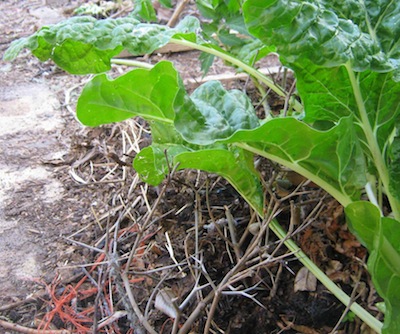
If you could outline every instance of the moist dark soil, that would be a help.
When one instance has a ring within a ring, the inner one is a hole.
[[[212,333],[373,333],[355,317],[321,284],[303,270],[301,265],[268,228],[268,218],[260,219],[226,181],[216,175],[192,170],[172,172],[161,185],[154,187],[142,182],[131,166],[133,159],[140,149],[152,143],[147,125],[140,119],[90,129],[82,127],[74,117],[74,107],[80,91],[89,78],[72,76],[56,68],[51,62],[41,63],[25,52],[12,63],[0,62],[0,262],[0,332],[19,333],[34,329],[39,333],[143,333],[152,330],[157,333],[187,332],[202,333],[207,325]],[[284,229],[293,231],[292,237],[308,256],[338,285],[371,313],[381,317],[374,304],[379,301],[365,267],[367,253],[348,230],[341,206],[319,188],[298,179],[297,175],[258,157],[256,163],[267,185],[266,202]],[[5,0],[0,3],[1,21],[0,49],[2,54],[14,39],[30,35],[42,25],[55,23],[69,16],[83,1],[19,1]],[[202,78],[198,51],[148,55],[138,60],[154,63],[162,59],[172,60],[191,91]],[[246,90],[257,107],[264,98],[249,81],[230,78],[224,81],[225,87]],[[273,112],[280,112],[285,102],[277,97],[269,95],[266,100]],[[232,73],[235,71],[217,60],[208,74]],[[259,67],[280,67],[277,56],[272,55],[260,62]],[[106,15],[124,15],[131,8],[123,1],[123,6]],[[159,10],[160,21],[168,21],[174,10]],[[189,3],[181,15],[197,14],[193,3]],[[129,69],[115,66],[112,70],[114,77]],[[252,246],[254,252],[244,261],[240,260]],[[283,74],[274,73],[274,80],[282,83]],[[263,118],[263,107],[257,110]]]

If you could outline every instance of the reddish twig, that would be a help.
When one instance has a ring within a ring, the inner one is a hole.
[[[86,324],[92,324],[92,318],[87,316],[94,312],[94,308],[92,307],[82,311],[83,312],[78,312],[71,306],[71,302],[78,296],[78,291],[82,284],[86,281],[88,276],[85,275],[75,286],[69,285],[67,286],[61,296],[62,297],[57,298],[56,289],[58,285],[56,282],[50,287],[48,292],[51,298],[51,302],[53,306],[53,309],[45,315],[38,327],[38,330],[47,330],[55,316],[58,315],[63,322],[73,326],[77,333],[88,333],[92,330]],[[93,272],[98,265],[105,259],[105,253],[101,253],[98,257],[89,272],[89,273]],[[79,292],[81,294],[86,298],[90,295],[96,294],[98,290],[97,287],[91,289],[80,291]]]

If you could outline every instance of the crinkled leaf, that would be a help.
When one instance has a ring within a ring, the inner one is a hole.
[[[194,38],[196,32],[189,30],[199,25],[197,19],[190,17],[175,28],[170,28],[162,25],[141,23],[133,18],[125,18],[98,20],[91,17],[74,17],[60,23],[43,28],[28,38],[14,41],[3,57],[6,61],[14,59],[23,48],[28,48],[41,60],[53,59],[60,67],[71,73],[76,74],[99,73],[110,69],[110,59],[124,49],[128,51],[133,55],[139,55],[148,54],[167,44],[173,36],[178,34],[183,38],[187,33],[187,38]]]
[[[172,123],[175,116],[174,105],[175,99],[180,95],[186,94],[178,74],[170,62],[163,61],[159,63],[150,70],[144,69],[135,69],[120,77],[114,80],[110,79],[104,74],[94,77],[85,87],[78,101],[77,110],[78,119],[85,125],[92,126],[97,126],[102,124],[121,121],[136,116],[140,116],[148,120],[153,120]]]
[[[392,134],[396,129],[396,121],[400,116],[400,84],[398,80],[400,63],[399,57],[400,23],[400,2],[385,0],[377,2],[369,1],[365,2],[352,0],[344,2],[340,1],[256,0],[249,0],[242,6],[249,31],[264,42],[276,45],[281,58],[295,70],[298,92],[304,104],[305,121],[310,122],[328,121],[334,124],[344,117],[352,116],[368,162],[372,167],[369,172],[375,173],[378,179],[387,180],[387,169],[383,164],[391,159],[387,156]],[[388,181],[384,186],[393,193],[395,185],[390,181],[392,185],[388,189]],[[393,170],[393,165],[388,170]]]
[[[86,125],[92,126],[119,121],[135,116],[140,116],[147,120],[151,126],[153,142],[152,146],[141,151],[135,158],[134,166],[145,181],[153,185],[159,184],[168,172],[168,163],[182,163],[181,168],[190,168],[201,169],[225,176],[240,193],[258,210],[262,210],[262,201],[263,195],[258,175],[254,168],[252,154],[237,148],[231,148],[217,143],[210,147],[202,147],[184,140],[174,127],[173,122],[175,115],[174,109],[181,105],[183,101],[191,101],[182,87],[180,78],[170,62],[160,62],[152,70],[140,69],[134,70],[112,81],[104,75],[99,75],[92,79],[84,89],[78,103],[77,111],[79,120]],[[220,93],[224,102],[220,105],[225,111],[225,115],[231,123],[226,125],[233,128],[240,126],[236,122],[243,119],[241,111],[249,112],[249,100],[239,91],[226,92],[219,84],[205,84],[203,89],[192,95],[192,99],[208,112],[211,105],[203,104],[199,98],[210,98],[209,94]],[[257,124],[258,120],[252,118],[249,113],[248,118]]]
[[[200,145],[207,145],[212,143],[219,139],[224,139],[233,134],[236,130],[243,129],[251,129],[259,126],[259,121],[249,98],[242,92],[238,90],[234,90],[228,91],[224,89],[220,82],[215,81],[211,81],[204,84],[195,90],[189,99],[186,99],[184,104],[177,111],[175,122],[176,128],[187,141]]]
[[[398,65],[398,53],[399,25],[400,2],[396,1],[382,1],[376,6],[372,5],[372,9],[366,10],[372,2],[359,6],[357,14],[359,18],[363,17],[377,24],[370,27],[365,24],[359,25],[357,21],[352,21],[352,13],[348,12],[347,18],[337,3],[328,1],[272,0],[247,0],[243,6],[243,10],[248,31],[268,45],[276,45],[278,52],[285,61],[292,64],[300,63],[305,59],[312,60],[315,64],[327,67],[332,67],[351,62],[353,69],[360,71],[368,69],[380,72],[385,72],[395,69]],[[384,33],[388,29],[396,32],[389,34]],[[382,47],[386,42],[391,44],[391,47]],[[391,53],[392,49],[397,51]],[[394,36],[398,37],[393,40]]]
[[[333,9],[338,15],[340,17],[344,19],[351,19],[354,23],[358,25],[361,31],[367,32],[373,37],[379,40],[379,44],[384,52],[391,55],[394,59],[399,59],[400,53],[399,43],[400,35],[400,28],[399,23],[400,9],[398,1],[382,0],[384,1],[370,1],[348,0],[344,1],[338,0],[332,1],[324,1],[326,6]]]
[[[349,225],[352,230],[369,250],[370,254],[368,261],[368,268],[371,274],[376,288],[379,294],[384,298],[386,307],[385,322],[382,333],[392,334],[400,332],[400,314],[398,311],[400,307],[400,235],[398,232],[400,228],[400,222],[393,219],[382,217],[378,208],[369,202],[354,202],[345,208],[346,215],[348,218]]]
[[[245,144],[247,149],[271,159],[299,172],[323,187],[343,203],[348,203],[359,198],[361,189],[365,186],[366,182],[365,174],[366,170],[363,153],[351,117],[341,119],[337,126],[328,131],[318,131],[299,121],[291,118],[270,120],[261,126],[250,102],[240,91],[226,91],[219,82],[208,82],[197,89],[189,99],[185,99],[181,109],[176,110],[175,127],[186,141],[199,145],[210,145],[216,142],[233,143],[240,145]]]
[[[66,69],[71,73],[76,74],[80,74],[82,68],[93,73],[99,73],[107,71],[109,68],[110,59],[118,54],[122,51],[122,47],[117,47],[113,50],[107,51],[96,49],[92,45],[83,43],[78,41],[74,41],[67,39],[62,43],[62,47],[56,47],[51,50],[51,57],[56,64],[61,68]],[[38,49],[32,53],[39,58],[38,53],[44,49]],[[48,49],[46,45],[45,52]]]

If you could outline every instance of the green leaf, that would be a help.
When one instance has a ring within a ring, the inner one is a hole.
[[[133,166],[140,176],[143,181],[154,186],[159,185],[165,178],[169,171],[169,168],[173,168],[174,157],[178,154],[187,150],[184,146],[169,144],[165,145],[153,144],[152,145],[141,150],[136,156],[133,163]],[[168,161],[172,165],[168,167]]]
[[[347,71],[345,67],[326,68],[314,65],[311,61],[304,61],[302,65],[298,65],[294,66],[297,77],[297,88],[299,93],[302,98],[306,112],[304,121],[313,122],[322,120],[336,122],[341,118],[351,116],[355,117],[355,123],[360,126],[360,134],[365,127],[356,99],[355,93]],[[400,116],[400,84],[393,80],[394,72],[384,73],[378,73],[370,71],[355,74],[357,79],[362,96],[363,104],[366,110],[368,120],[377,139],[379,147],[382,151],[387,144],[388,135],[394,130],[396,121]]]
[[[267,46],[263,44],[260,40],[256,39],[248,39],[246,40],[242,40],[242,45],[230,49],[231,54],[245,63],[249,65],[253,66],[255,62],[261,59],[270,53],[276,51],[274,46]]]
[[[236,46],[240,46],[243,44],[243,40],[237,36],[237,35],[230,32],[229,29],[222,29],[217,32],[218,39],[224,44],[224,45],[229,47]]]
[[[234,143],[255,153],[261,155],[288,167],[318,184],[344,205],[358,199],[360,195],[360,190],[366,185],[366,168],[362,151],[352,124],[351,118],[344,118],[334,127],[328,131],[318,131],[293,118],[286,118],[282,119],[274,119],[267,122],[259,128],[249,131],[239,131],[223,142]]]
[[[131,15],[134,17],[138,19],[142,19],[147,22],[153,22],[157,21],[157,18],[156,13],[151,0],[133,0],[134,9]]]
[[[224,89],[220,82],[215,81],[211,81],[204,84],[195,90],[189,99],[186,99],[177,111],[175,124],[176,128],[181,134],[186,141],[201,145],[208,145],[220,139],[224,139],[230,136],[238,129],[251,129],[259,125],[259,121],[255,113],[250,100],[243,92],[236,90],[228,91]]]
[[[73,74],[81,74],[81,69],[83,68],[93,73],[100,73],[109,70],[110,64],[110,59],[118,54],[122,51],[122,47],[117,47],[112,50],[106,51],[95,48],[92,45],[83,43],[78,41],[74,41],[67,39],[59,46],[52,49],[45,45],[45,51],[49,50],[51,53],[51,57],[60,68],[66,69]],[[43,51],[43,49],[37,49],[32,53],[40,59],[40,55],[38,53]]]
[[[168,123],[172,123],[175,116],[174,105],[175,99],[182,95],[186,94],[178,74],[170,62],[163,61],[159,63],[150,70],[144,69],[135,69],[120,77],[114,80],[108,78],[104,74],[94,77],[85,87],[78,101],[77,110],[78,119],[85,125],[92,126],[121,121],[136,116],[140,116],[148,120],[154,120]]]
[[[172,8],[172,1],[170,0],[159,0],[160,4],[165,7],[168,8]]]
[[[203,76],[205,76],[208,72],[210,68],[214,61],[215,57],[214,55],[208,53],[202,52],[199,57],[199,59],[201,63],[201,71],[203,72]]]
[[[224,4],[224,0],[197,0],[196,3],[197,7],[202,15],[206,17],[207,18],[215,19],[219,19],[221,16],[220,11],[217,10],[222,7],[222,8],[227,9],[225,5]]]
[[[248,202],[255,210],[263,211],[263,193],[258,174],[254,167],[252,154],[241,149],[224,147],[220,145],[214,148],[198,148],[197,151],[181,145],[170,144],[153,144],[149,147],[142,149],[140,153],[135,157],[134,163],[134,167],[144,181],[152,185],[157,185],[162,182],[168,172],[174,165],[179,164],[177,169],[198,169],[212,173],[216,173],[227,179],[231,184]],[[166,155],[170,164],[168,167]]]
[[[175,129],[174,125],[171,123],[162,122],[153,120],[151,118],[144,116],[148,121],[150,125],[152,137],[152,145],[141,150],[135,157],[133,165],[137,172],[139,173],[142,180],[152,185],[156,185],[160,184],[168,173],[175,165],[174,159],[177,154],[190,150],[201,150],[202,148],[184,141],[180,134]]]
[[[94,126],[119,121],[139,115],[150,123],[153,141],[152,146],[144,149],[138,153],[134,161],[134,167],[145,181],[153,185],[157,185],[163,180],[169,169],[168,162],[173,164],[180,163],[180,168],[189,168],[200,169],[224,176],[249,202],[256,209],[262,211],[263,195],[258,174],[254,169],[252,154],[236,147],[230,147],[216,143],[212,146],[202,146],[185,141],[175,129],[173,123],[175,116],[175,109],[179,109],[184,101],[194,106],[182,86],[180,78],[170,62],[160,62],[152,70],[142,69],[136,69],[112,81],[104,75],[99,75],[93,78],[85,87],[78,101],[77,113],[80,121],[85,125]],[[239,91],[226,92],[219,83],[208,83],[192,95],[192,99],[197,103],[207,112],[213,112],[212,106],[202,102],[201,98],[208,99],[208,103],[217,103],[217,99],[212,99],[212,94],[222,94],[223,100],[221,107],[225,108],[225,115],[228,119],[227,127],[239,127],[239,121],[244,119],[242,112],[247,113],[247,121],[256,125],[258,121],[252,112],[250,101]]]
[[[256,211],[263,212],[263,192],[259,178],[258,172],[254,169],[253,155],[246,151],[239,148],[232,148],[223,149],[208,149],[188,152],[184,152],[176,156],[174,161],[179,163],[179,168],[186,168],[199,169],[220,175],[230,182],[230,183]]]
[[[390,190],[394,195],[400,202],[400,136],[399,129],[397,129],[398,133],[393,140],[389,150],[389,159],[388,166],[389,164],[390,185]]]
[[[400,2],[385,0],[377,2],[366,2],[350,0],[345,3],[337,1],[259,0],[248,0],[242,8],[249,31],[265,43],[275,44],[282,60],[295,70],[299,95],[304,103],[305,116],[304,121],[312,123],[329,122],[335,124],[345,117],[353,117],[359,141],[362,145],[369,170],[381,184],[388,197],[395,218],[400,218],[400,204],[397,183],[389,179],[395,169],[391,162],[393,158],[388,157],[388,150],[391,146],[393,134],[398,128],[396,121],[400,116],[400,60],[399,53],[400,21]]]
[[[296,171],[317,183],[344,204],[359,199],[360,191],[366,184],[366,168],[363,154],[353,122],[352,117],[342,118],[337,125],[328,131],[318,131],[293,118],[279,119],[273,119],[261,125],[250,102],[241,91],[226,91],[219,82],[208,82],[197,89],[190,98],[186,98],[181,108],[176,110],[175,127],[185,140],[196,145],[211,145],[217,142],[234,144],[278,162]]]
[[[342,19],[350,19],[359,26],[360,30],[369,34],[375,39],[379,41],[379,45],[386,54],[391,54],[393,58],[399,58],[399,54],[400,50],[399,46],[400,32],[398,18],[400,14],[400,9],[398,1],[392,1],[388,0],[380,1],[368,1],[348,0],[344,1],[338,0],[326,1],[326,5],[336,12]]]
[[[14,41],[4,55],[4,60],[13,60],[23,48],[27,48],[42,61],[53,59],[56,64],[68,72],[75,74],[100,73],[110,69],[110,59],[125,49],[133,55],[140,55],[149,54],[168,43],[175,34],[188,39],[196,38],[195,31],[190,30],[200,26],[196,18],[187,18],[175,28],[170,28],[162,25],[141,23],[133,18],[125,18],[98,20],[91,17],[74,17],[59,23],[43,28],[28,38]]]
[[[358,25],[360,20],[352,21],[352,12],[347,13],[350,17],[345,17],[337,2],[331,5],[329,1],[269,0],[249,0],[244,3],[243,10],[248,31],[268,45],[276,45],[278,52],[285,61],[291,64],[300,63],[305,59],[313,61],[317,65],[328,67],[338,66],[350,62],[354,70],[361,71],[368,69],[380,72],[386,72],[394,69],[399,66],[398,59],[399,55],[398,51],[392,53],[387,50],[398,50],[399,24],[398,16],[400,12],[400,4],[396,1],[381,1],[379,5],[367,11],[368,5],[359,5],[359,12],[355,14],[357,18],[363,17],[376,23],[375,27],[368,24]],[[382,47],[383,43],[390,42],[391,48]],[[388,29],[396,32],[388,35],[384,32]],[[398,39],[392,40],[395,35]],[[374,10],[379,6],[379,10]]]
[[[368,268],[371,274],[375,286],[379,294],[384,298],[386,307],[385,322],[382,333],[394,334],[399,332],[400,328],[400,292],[399,288],[400,280],[400,235],[398,232],[400,228],[400,222],[393,219],[382,217],[378,208],[369,202],[353,202],[344,209],[348,218],[349,225],[352,230],[369,250],[370,254],[368,261]]]
[[[250,122],[239,121],[231,126],[223,116],[223,108],[212,109],[212,116],[208,117],[208,107],[203,108],[198,102],[197,107],[190,111],[186,108],[182,115],[178,113],[176,119],[176,128],[187,141],[197,144],[211,144],[218,141],[237,145],[256,154],[261,155],[280,163],[300,173],[313,181],[329,192],[343,204],[347,204],[359,198],[361,189],[366,185],[366,169],[364,157],[350,118],[343,118],[338,125],[328,131],[318,131],[293,118],[279,119],[273,119],[258,127]],[[240,128],[240,124],[247,124],[247,130]]]

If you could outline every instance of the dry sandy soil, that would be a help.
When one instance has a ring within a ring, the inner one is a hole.
[[[69,138],[62,135],[66,125],[61,112],[61,104],[57,94],[64,83],[63,74],[49,79],[51,68],[42,65],[26,55],[12,63],[1,62],[0,71],[0,155],[0,256],[2,265],[0,267],[0,295],[3,303],[14,298],[26,297],[32,291],[26,288],[32,286],[32,282],[49,274],[48,270],[57,266],[59,252],[65,251],[60,240],[61,235],[66,232],[65,215],[71,208],[69,201],[65,201],[64,187],[61,182],[54,177],[54,170],[45,165],[46,160],[59,159],[65,155],[69,146]],[[58,8],[44,7],[40,1],[2,1],[0,7],[2,18],[0,29],[2,33],[1,48],[3,53],[11,40],[31,33],[40,25],[54,23],[63,19],[62,10]]]
[[[173,331],[173,321],[150,303],[145,311],[147,300],[155,299],[151,291],[171,291],[175,297],[187,296],[195,284],[219,284],[234,266],[233,256],[225,237],[208,228],[217,222],[226,222],[226,207],[230,209],[238,223],[239,237],[246,233],[246,224],[253,219],[251,212],[229,185],[215,176],[209,176],[192,171],[180,173],[165,187],[152,188],[141,183],[129,166],[137,148],[147,144],[149,139],[142,124],[132,121],[120,126],[107,126],[96,129],[85,129],[75,120],[73,107],[79,92],[87,78],[70,76],[48,62],[42,65],[25,51],[19,58],[11,63],[0,62],[0,305],[1,319],[34,328],[56,307],[56,299],[64,294],[67,285],[88,276],[83,294],[89,292],[89,277],[99,285],[115,284],[116,288],[110,290],[119,297],[120,302],[115,301],[115,310],[121,310],[118,327],[108,327],[109,333],[126,333],[132,330],[132,315],[121,291],[120,276],[105,262],[90,271],[90,262],[96,261],[107,243],[115,243],[118,256],[125,261],[140,234],[141,257],[134,260],[131,280],[134,297],[154,328],[165,333]],[[215,310],[213,330],[228,333],[329,333],[338,321],[344,308],[319,284],[307,290],[294,293],[294,279],[301,266],[290,256],[287,260],[276,260],[246,276],[239,287],[256,287],[257,301],[235,294],[223,298]],[[362,265],[366,255],[365,251],[348,231],[343,221],[342,209],[318,189],[296,200],[320,205],[319,215],[296,236],[296,241],[329,275],[349,293],[354,290],[363,306],[378,314],[373,305],[377,298],[369,278]],[[1,55],[14,39],[31,34],[42,25],[56,23],[68,15],[77,2],[17,0],[0,1],[0,49]],[[188,274],[193,272],[194,222],[200,214],[202,218],[199,244],[204,271],[199,282]],[[199,76],[197,53],[171,55],[178,69],[188,78]],[[99,319],[108,315],[98,288],[87,301],[76,297],[79,311],[95,304],[101,314],[91,313],[89,317],[98,319],[87,328],[96,326]],[[92,331],[78,330],[58,312],[47,328],[69,329],[73,332],[88,333]],[[335,333],[368,333],[356,319],[339,326]],[[204,315],[192,324],[192,333],[201,332],[208,317]],[[280,219],[284,225],[289,222],[289,203],[283,203]],[[168,234],[177,260],[184,263],[184,275],[168,249]],[[199,301],[206,297],[211,289],[207,287],[196,295]],[[312,210],[310,206],[299,204],[304,218]],[[182,318],[186,320],[197,305],[192,302]],[[140,270],[150,273],[146,278],[133,276]],[[159,197],[160,191],[165,193],[157,207],[153,204]],[[262,161],[268,172],[277,167]],[[251,241],[245,235],[243,242],[244,249]],[[166,272],[153,269],[170,266]],[[287,252],[282,248],[276,255],[283,255]],[[204,184],[211,184],[206,195]],[[166,56],[153,56],[153,61]],[[146,226],[146,230],[139,233],[140,227]],[[276,244],[273,237],[268,245]]]

